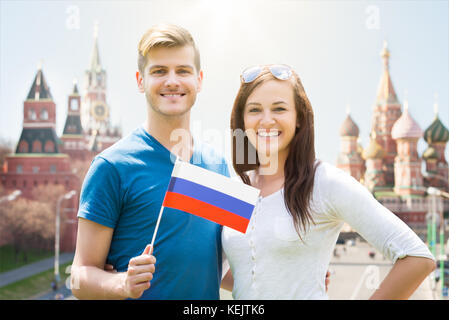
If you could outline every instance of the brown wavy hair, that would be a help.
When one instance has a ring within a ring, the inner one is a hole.
[[[242,83],[234,102],[231,117],[232,143],[232,159],[234,170],[246,184],[250,185],[250,178],[246,172],[259,168],[259,160],[255,148],[249,141],[245,133],[244,119],[243,115],[246,102],[250,94],[259,86],[268,80],[283,81],[289,81],[292,86],[297,116],[297,127],[289,147],[289,151],[284,168],[284,201],[287,208],[292,217],[296,231],[301,239],[301,228],[305,231],[310,223],[314,223],[310,210],[310,204],[313,188],[315,171],[320,162],[315,160],[314,133],[314,116],[312,108],[299,77],[294,70],[290,80],[277,80],[269,70],[263,70],[255,80],[249,83]]]

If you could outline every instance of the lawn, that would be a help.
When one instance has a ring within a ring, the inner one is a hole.
[[[51,250],[30,249],[25,252],[19,252],[17,256],[17,260],[15,257],[13,245],[5,245],[0,247],[0,273],[12,270],[20,267],[24,265],[38,261],[53,256],[54,252]]]
[[[0,288],[0,300],[19,300],[28,299],[34,296],[47,290],[51,289],[51,283],[54,278],[54,268],[43,272],[30,277],[5,286]],[[65,271],[68,266],[72,264],[71,262],[59,266],[61,279],[59,286],[65,285],[65,281],[69,275]]]
[[[47,290],[51,288],[51,282],[53,281],[54,273],[53,267],[51,269],[22,280],[10,284],[0,288],[0,300],[10,299],[17,300],[27,299]],[[0,273],[12,270],[37,261],[47,258],[52,257],[54,253],[52,250],[48,250],[30,249],[26,252],[19,252],[16,259],[15,257],[13,245],[0,246]],[[60,266],[61,284],[59,285],[64,285],[65,279],[69,276],[65,271],[67,266],[68,266],[72,263],[70,262]]]

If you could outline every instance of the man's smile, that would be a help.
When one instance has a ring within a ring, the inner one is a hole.
[[[171,98],[176,97],[174,98],[179,97],[185,96],[185,93],[161,93],[160,95],[164,97]]]

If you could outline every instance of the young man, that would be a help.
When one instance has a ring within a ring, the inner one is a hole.
[[[136,75],[139,91],[145,94],[147,102],[147,122],[129,135],[97,156],[93,161],[84,181],[81,193],[77,242],[72,272],[72,292],[78,299],[122,299],[129,298],[152,299],[219,299],[219,291],[222,269],[221,226],[182,211],[165,208],[160,225],[154,247],[149,246],[171,174],[176,156],[207,169],[229,176],[226,160],[205,145],[190,136],[190,111],[201,88],[203,76],[200,66],[199,52],[189,32],[180,27],[172,25],[158,25],[146,31],[139,44],[138,71]],[[183,133],[181,141],[169,139],[174,131]],[[105,264],[111,264],[118,272],[104,271]]]

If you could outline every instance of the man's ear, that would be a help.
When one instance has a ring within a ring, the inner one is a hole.
[[[143,78],[139,71],[136,71],[136,78],[139,92],[144,93]]]
[[[198,87],[197,92],[200,92],[202,87],[203,76],[203,72],[201,69],[198,74]]]

